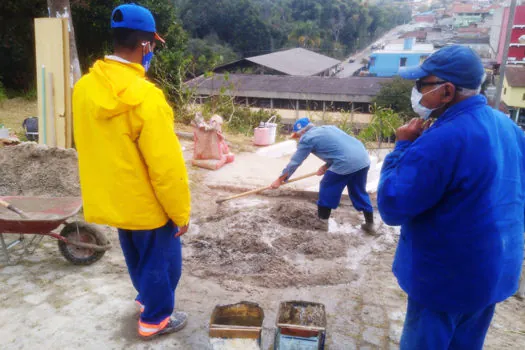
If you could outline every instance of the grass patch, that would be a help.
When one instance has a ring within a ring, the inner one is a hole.
[[[22,124],[25,118],[38,115],[37,100],[29,101],[22,97],[16,97],[18,98],[6,99],[0,106],[0,124],[4,124],[4,126],[14,131],[21,140],[25,140],[25,133]]]

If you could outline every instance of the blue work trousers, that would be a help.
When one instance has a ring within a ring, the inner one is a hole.
[[[175,306],[175,291],[181,275],[182,265],[182,254],[180,237],[174,237],[179,230],[170,220],[165,226],[152,230],[119,230],[119,238],[132,283],[138,293],[136,300],[144,306],[144,310],[141,315],[141,321],[148,324],[155,325],[159,324],[172,314]]]
[[[366,192],[367,174],[368,176],[369,166],[356,172],[346,175],[340,175],[330,171],[327,171],[321,180],[320,187],[318,206],[335,209],[339,206],[342,194],[345,188],[348,188],[348,193],[351,201],[354,207],[357,211],[368,212],[373,212],[373,208],[368,193]]]
[[[400,350],[481,350],[483,347],[484,340],[495,310],[495,304],[471,313],[453,313],[432,311],[409,298],[408,302],[407,313],[400,343]]]

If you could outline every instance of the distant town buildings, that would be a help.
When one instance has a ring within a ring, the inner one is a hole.
[[[395,0],[411,7],[413,14],[412,22],[403,26],[396,39],[385,42],[381,39],[371,46],[372,52],[361,66],[359,60],[344,64],[353,71],[345,76],[355,74],[348,78],[336,78],[337,73],[341,70],[344,62],[301,48],[280,51],[264,55],[245,58],[216,68],[214,77],[200,77],[187,83],[196,91],[199,102],[225,91],[239,103],[255,108],[266,108],[276,110],[286,120],[292,121],[307,114],[314,119],[333,119],[340,111],[350,112],[355,123],[362,126],[371,120],[370,105],[374,97],[381,90],[381,85],[397,74],[400,68],[419,65],[436,50],[444,46],[456,44],[470,47],[479,54],[487,70],[487,75],[492,77],[501,63],[505,46],[505,35],[510,17],[508,5],[498,0],[465,0],[446,3],[429,0]],[[512,28],[512,34],[508,62],[511,66],[507,72],[502,100],[514,119],[525,126],[525,6],[518,6]],[[225,81],[223,73],[228,73],[229,79]]]
[[[404,38],[403,44],[394,44],[386,45],[383,50],[376,51],[370,55],[369,68],[369,73],[374,76],[383,77],[391,77],[397,75],[400,68],[403,67],[407,67],[416,66],[423,62],[428,56],[434,52],[434,46],[431,44],[420,44],[416,43],[416,38],[412,37]]]

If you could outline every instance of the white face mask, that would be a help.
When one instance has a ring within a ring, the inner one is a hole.
[[[425,120],[428,120],[432,112],[441,107],[439,107],[432,109],[428,108],[424,106],[420,103],[424,95],[428,94],[440,88],[443,85],[440,85],[435,88],[427,92],[428,93],[423,94],[416,89],[416,87],[413,87],[411,94],[411,104],[413,109],[419,116]]]

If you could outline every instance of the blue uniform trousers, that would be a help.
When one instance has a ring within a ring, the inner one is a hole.
[[[366,185],[369,166],[356,172],[346,175],[340,175],[330,171],[327,171],[321,180],[320,187],[318,206],[332,209],[336,209],[339,205],[343,191],[347,186],[350,199],[354,207],[357,211],[368,212],[373,212],[373,208],[368,194],[366,191]]]
[[[483,347],[484,340],[495,310],[495,303],[483,309],[470,313],[452,313],[431,311],[409,297],[406,317],[403,331],[400,343],[400,350],[419,350],[423,349],[428,350],[481,350]]]
[[[182,265],[182,254],[180,237],[174,238],[179,229],[170,221],[165,226],[152,230],[118,230],[120,242],[133,285],[138,293],[136,300],[144,306],[140,321],[152,325],[157,325],[166,320],[173,313],[175,302],[175,291],[181,275]]]

